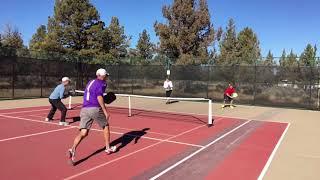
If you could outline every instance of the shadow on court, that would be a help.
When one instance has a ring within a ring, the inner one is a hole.
[[[72,120],[74,121],[70,122],[68,123],[71,124],[72,124],[80,121],[80,117],[73,117]]]
[[[168,104],[178,103],[179,101],[176,100],[172,101],[172,100],[168,102],[165,103]]]
[[[150,128],[144,128],[144,129],[136,131],[131,131],[124,134],[122,136],[117,139],[116,139],[111,142],[111,146],[117,146],[117,151],[115,152],[118,152],[123,148],[129,144],[133,141],[134,141],[134,144],[137,144],[139,140],[140,140],[142,136],[146,135],[148,130],[150,130]],[[78,165],[92,157],[104,151],[106,147],[102,147],[94,152],[88,156],[74,163],[74,166]]]

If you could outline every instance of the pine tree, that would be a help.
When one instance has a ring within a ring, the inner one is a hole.
[[[46,51],[53,52],[66,52],[66,50],[60,40],[60,37],[61,39],[63,33],[61,27],[62,26],[57,25],[55,20],[51,17],[48,17],[47,30],[47,34],[41,48],[42,49]]]
[[[252,64],[250,65],[257,63],[260,58],[261,58],[261,54],[259,45],[259,41],[256,34],[255,34],[251,28],[246,27],[241,31],[240,31],[238,36],[237,39],[237,50],[236,52],[238,59],[237,63],[240,64]]]
[[[2,37],[0,33],[0,49],[2,46]]]
[[[111,22],[106,31],[105,34],[107,38],[106,46],[107,44],[109,51],[109,52],[114,58],[125,57],[127,53],[127,49],[129,46],[129,42],[130,38],[128,38],[125,34],[124,30],[124,26],[121,26],[118,18],[116,17],[112,17]]]
[[[202,62],[196,62],[190,59],[190,61],[185,58],[194,57],[200,57],[200,59],[208,58],[208,47],[213,44],[214,38],[214,30],[210,20],[210,14],[208,9],[207,0],[174,0],[172,6],[164,6],[162,10],[163,16],[167,19],[168,23],[161,23],[155,22],[155,28],[156,34],[160,39],[160,48],[161,52],[167,56],[172,59],[181,59],[181,64],[204,63]]]
[[[48,20],[48,38],[46,41],[46,49],[58,50],[62,47],[69,52],[74,52],[78,54],[85,55],[95,55],[98,51],[96,47],[99,47],[97,34],[103,29],[103,24],[100,20],[99,14],[95,7],[87,0],[56,0],[54,10],[54,16]]]
[[[266,58],[263,63],[263,65],[268,66],[273,66],[275,64],[274,59],[274,57],[270,50],[269,50]]]
[[[237,43],[237,39],[235,23],[233,19],[230,19],[228,23],[228,25],[225,32],[219,45],[220,47],[220,55],[217,62],[219,64],[228,65],[232,65],[237,63],[236,60],[236,51],[237,51],[236,47]]]
[[[13,48],[17,49],[22,48],[24,47],[23,42],[22,36],[18,29],[9,24],[6,24],[5,26],[4,33],[2,35],[2,45],[5,47]]]
[[[299,78],[302,75],[300,70],[301,70],[298,65],[298,58],[297,54],[294,53],[292,49],[291,49],[290,53],[287,56],[285,61],[284,62],[284,66],[283,70],[284,72],[283,74],[285,75],[284,78],[285,79],[289,81],[294,84],[296,83],[296,82]]]
[[[45,25],[41,25],[37,30],[37,31],[32,37],[32,38],[29,43],[29,48],[32,50],[42,50],[44,47],[44,45],[47,34],[46,26]]]
[[[311,44],[308,44],[304,50],[300,57],[299,64],[303,66],[312,66],[312,67],[316,65],[316,54],[317,48],[315,45],[313,48]]]
[[[293,52],[292,48],[291,50],[287,57],[285,62],[285,66],[290,67],[296,67],[298,64],[297,58],[298,56],[294,53]]]
[[[150,36],[147,32],[146,30],[142,30],[144,31],[140,34],[139,35],[139,39],[136,47],[138,51],[139,56],[145,59],[150,59],[152,57],[153,49],[153,45],[150,41]]]
[[[285,66],[286,62],[286,59],[287,57],[285,49],[284,49],[280,58],[279,61],[280,66]]]

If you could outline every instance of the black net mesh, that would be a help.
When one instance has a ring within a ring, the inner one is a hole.
[[[0,58],[0,97],[1,99],[5,98],[9,98],[13,96],[13,89],[14,83],[13,85],[14,77],[13,78],[14,71],[14,66],[15,64],[13,59],[12,58],[2,57],[4,58]]]
[[[306,108],[311,109],[319,109],[319,88],[320,80],[319,67],[303,67],[257,66],[184,66],[172,65],[170,68],[170,77],[174,86],[172,96],[179,97],[201,97],[210,98],[217,102],[223,102],[223,93],[229,82],[232,83],[235,87],[239,96],[235,103],[276,106]],[[62,77],[66,76],[70,77],[72,81],[70,89],[84,89],[89,80],[95,78],[95,73],[98,68],[106,68],[110,75],[108,85],[108,90],[118,93],[161,96],[166,95],[162,84],[167,76],[167,67],[159,65],[108,65],[90,64],[82,62],[72,61],[46,60],[16,57],[10,57],[0,56],[0,99],[15,98],[44,97],[48,97],[55,86],[60,83]]]

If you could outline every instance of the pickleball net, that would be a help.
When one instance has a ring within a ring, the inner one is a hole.
[[[117,100],[111,104],[107,105],[108,108],[119,113],[126,113],[129,117],[133,116],[137,116],[154,117],[169,120],[181,121],[195,123],[203,124],[207,124],[209,127],[213,125],[213,119],[212,100],[204,98],[195,98],[173,97],[168,98],[166,97],[152,96],[148,96],[128,94],[116,94]],[[82,107],[84,91],[80,90],[76,90],[73,96],[69,96],[69,109],[78,109]]]

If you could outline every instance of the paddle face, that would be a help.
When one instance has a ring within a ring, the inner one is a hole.
[[[237,93],[233,93],[232,96],[234,98],[238,97],[238,94]]]
[[[111,92],[108,92],[105,96],[104,94],[103,100],[104,98],[104,102],[107,104],[110,104],[114,101],[116,100],[116,96],[115,93]]]

